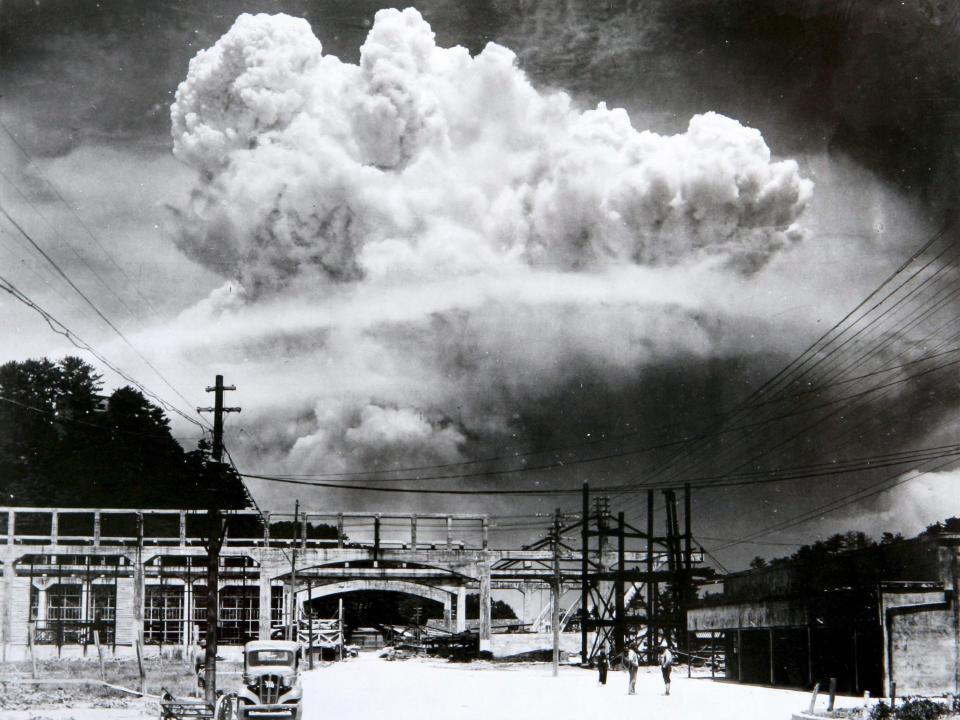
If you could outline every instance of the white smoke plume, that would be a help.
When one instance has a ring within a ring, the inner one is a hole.
[[[347,282],[380,277],[446,277],[530,265],[572,270],[607,264],[667,264],[702,254],[718,255],[747,273],[763,265],[776,251],[800,236],[793,224],[810,197],[812,184],[801,177],[794,161],[774,162],[759,132],[713,112],[693,117],[686,133],[670,137],[634,130],[625,112],[601,106],[583,113],[573,109],[566,94],[538,92],[517,67],[512,51],[491,43],[474,58],[464,48],[437,48],[431,29],[415,9],[379,11],[356,66],[325,54],[306,21],[282,15],[242,15],[227,34],[193,60],[172,109],[174,154],[202,174],[187,221],[195,230],[184,238],[185,251],[234,275],[254,294],[281,287],[297,276]]]
[[[811,198],[812,186],[792,160],[774,161],[759,131],[712,112],[693,117],[685,133],[666,136],[633,128],[625,111],[600,106],[580,112],[564,93],[533,88],[509,49],[491,43],[474,58],[463,48],[438,48],[430,27],[415,9],[378,11],[356,66],[325,54],[306,21],[282,15],[243,15],[214,46],[196,55],[171,109],[175,156],[198,172],[189,207],[178,212],[181,248],[230,282],[175,323],[182,356],[198,366],[238,357],[232,375],[258,389],[247,400],[263,417],[261,462],[276,461],[301,471],[324,471],[458,461],[506,440],[523,445],[521,423],[568,388],[591,382],[599,395],[613,397],[636,381],[638,369],[671,359],[732,356],[748,344],[750,329],[731,322],[729,292],[738,292],[778,257],[803,245],[798,219]],[[295,394],[271,379],[278,364],[298,378]]]

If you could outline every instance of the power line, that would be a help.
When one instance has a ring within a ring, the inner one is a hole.
[[[61,234],[51,222],[5,172],[0,168],[0,176],[7,180],[17,193],[47,225],[56,237],[66,244],[75,256],[108,292],[115,298],[131,317],[137,316],[118,293],[109,285],[95,268],[79,252],[74,245]]]
[[[113,363],[97,350],[41,306],[20,290],[7,279],[0,274],[0,289],[6,292],[23,304],[32,309],[43,317],[50,329],[55,333],[64,337],[75,347],[90,353],[111,370],[145,394],[158,402],[164,409],[177,414],[184,419],[206,431],[206,427],[195,419],[150,390],[144,385]]]
[[[806,512],[780,522],[713,549],[715,553],[760,537],[803,524],[823,515],[876,495],[921,477],[939,471],[954,461],[948,460],[916,475],[907,475],[902,477],[898,475],[890,477],[861,489]],[[890,484],[890,481],[898,477],[902,478]]]
[[[93,302],[69,277],[59,266],[8,213],[1,205],[0,211],[7,219],[50,264],[57,272],[95,312],[121,339],[169,388],[190,407],[190,403],[166,378],[130,341],[123,332],[119,330]]]

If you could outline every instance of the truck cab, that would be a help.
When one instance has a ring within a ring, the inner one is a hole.
[[[293,720],[300,720],[302,709],[302,688],[300,680],[300,645],[295,642],[279,640],[249,641],[244,648],[244,668],[242,682],[237,698],[237,719],[244,720],[258,718],[281,718]]]

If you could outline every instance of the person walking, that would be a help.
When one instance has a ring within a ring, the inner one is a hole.
[[[609,665],[605,651],[601,650],[598,656],[597,665],[599,676],[599,682],[602,686],[606,684]]]
[[[668,641],[664,640],[662,644],[662,652],[660,664],[662,675],[665,686],[665,695],[669,696],[671,687],[671,672],[672,666],[675,660]]]
[[[624,664],[628,672],[628,694],[632,695],[636,694],[636,683],[639,665],[639,658],[634,644],[632,641],[627,647],[624,656]]]

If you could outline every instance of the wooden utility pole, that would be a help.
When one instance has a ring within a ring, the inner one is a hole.
[[[293,540],[291,556],[291,572],[289,590],[289,607],[290,609],[289,620],[285,634],[286,639],[297,641],[299,637],[299,629],[296,608],[296,561],[299,515],[299,500],[296,500],[293,526],[292,531]]]
[[[240,412],[240,407],[223,407],[223,392],[236,390],[235,386],[224,386],[222,375],[216,375],[214,386],[206,388],[206,392],[215,392],[215,407],[197,408],[197,412],[214,412],[212,462],[207,465],[208,500],[207,575],[207,606],[206,629],[205,670],[205,700],[211,704],[216,702],[216,663],[218,636],[219,557],[224,537],[224,530],[219,503],[222,477],[223,451],[223,414],[230,412]]]
[[[582,487],[581,555],[581,590],[580,613],[581,647],[581,662],[584,666],[588,661],[588,632],[589,628],[588,611],[590,592],[588,572],[589,568],[589,488],[588,483],[584,481]]]
[[[625,512],[619,511],[617,518],[617,537],[618,541],[617,550],[617,565],[615,585],[615,603],[616,621],[614,632],[615,653],[622,657],[626,649],[625,645],[626,633],[624,580],[625,570]]]
[[[559,659],[560,623],[560,596],[561,586],[560,555],[561,509],[557,508],[554,516],[553,539],[553,553],[554,575],[552,586],[552,619],[551,623],[553,639],[552,668],[554,678],[558,675]]]

